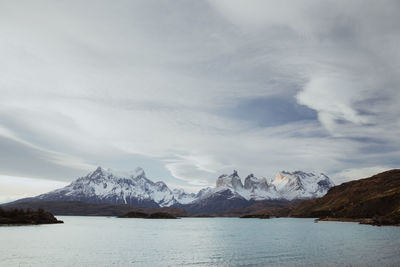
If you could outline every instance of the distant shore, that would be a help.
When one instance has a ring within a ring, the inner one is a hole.
[[[339,218],[327,217],[325,218],[321,218],[315,219],[315,222],[324,221],[328,221],[347,222],[353,222],[361,224],[365,224],[379,226],[400,226],[400,224],[395,224],[387,223],[379,221],[379,219],[369,218]]]

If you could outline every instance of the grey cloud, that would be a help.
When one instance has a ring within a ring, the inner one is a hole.
[[[0,13],[0,33],[5,41],[0,44],[0,94],[0,124],[23,142],[4,139],[0,144],[6,164],[0,165],[0,174],[24,175],[62,179],[78,172],[74,164],[80,162],[82,166],[103,165],[125,169],[135,168],[140,163],[156,170],[155,175],[166,175],[171,183],[189,186],[211,183],[219,173],[239,169],[242,173],[253,172],[261,176],[269,176],[282,169],[317,169],[328,173],[355,174],[350,169],[376,170],[399,164],[399,119],[400,85],[398,44],[400,40],[398,12],[400,8],[398,1],[327,1],[309,0],[297,1],[241,0],[189,1],[120,1],[112,3],[105,1],[24,1],[17,4],[3,1]]]
[[[313,110],[305,106],[299,105],[294,98],[270,96],[272,97],[262,97],[246,100],[242,100],[238,105],[226,110],[222,110],[221,114],[226,114],[240,120],[245,120],[253,122],[258,127],[268,127],[304,120],[317,120],[317,113]]]
[[[83,175],[89,169],[88,166],[75,166],[67,161],[63,158],[64,162],[57,163],[56,159],[54,154],[22,144],[14,140],[0,136],[0,170],[3,175],[17,176],[30,177],[53,180],[69,181],[73,178]]]

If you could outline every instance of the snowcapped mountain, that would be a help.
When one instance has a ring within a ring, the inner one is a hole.
[[[329,189],[334,185],[332,181],[326,175],[309,173],[299,171],[291,172],[283,171],[271,179],[263,178],[258,178],[251,174],[246,177],[243,184],[241,179],[235,170],[231,175],[222,175],[218,177],[215,188],[209,189],[196,199],[190,203],[181,207],[192,213],[217,213],[230,210],[234,208],[244,208],[249,206],[258,201],[290,201],[296,199],[307,199],[320,197],[326,194]]]
[[[305,199],[316,198],[324,196],[330,188],[334,186],[334,184],[329,177],[322,173],[317,175],[313,173],[308,173],[300,171],[291,172],[283,171],[277,174],[274,179],[272,179],[270,183],[279,194],[286,199],[290,200],[295,199]]]
[[[197,198],[197,194],[191,193],[187,193],[182,189],[173,189],[172,192],[176,201],[177,202],[182,204],[186,204],[190,203]]]
[[[172,192],[165,183],[161,181],[157,182],[153,182],[147,178],[143,169],[139,168],[132,172],[124,173],[98,167],[96,170],[83,177],[79,178],[66,187],[44,194],[38,196],[34,199],[41,201],[79,201],[91,203],[100,203],[125,204],[148,207],[158,207],[171,206],[177,203],[187,204],[196,198],[196,194],[188,194],[182,190],[175,189]]]
[[[329,189],[335,184],[324,174],[320,174],[308,173],[300,171],[291,172],[283,171],[279,173],[272,179],[262,178],[258,178],[251,174],[246,177],[243,186],[241,179],[235,170],[231,175],[221,175],[216,182],[216,188],[212,190],[215,192],[222,191],[228,189],[247,200],[281,199],[291,200],[296,199],[304,199],[321,197],[326,194]]]
[[[83,177],[77,179],[67,186],[33,198],[18,200],[17,202],[28,201],[78,201],[90,203],[124,204],[147,207],[167,207],[172,206],[185,208],[189,210],[208,211],[216,211],[236,207],[245,207],[256,201],[269,200],[283,200],[304,199],[320,197],[326,194],[330,187],[334,185],[326,175],[301,172],[302,171],[290,172],[283,171],[271,179],[263,178],[258,178],[251,174],[246,177],[243,184],[241,179],[235,170],[230,176],[225,174],[218,177],[215,188],[205,188],[196,193],[187,193],[181,189],[171,189],[162,181],[154,182],[147,178],[143,169],[138,168],[134,171],[125,173],[99,167],[97,169]]]

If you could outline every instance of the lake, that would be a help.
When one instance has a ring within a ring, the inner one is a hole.
[[[312,219],[279,218],[266,220],[258,219],[218,218],[187,218],[175,220],[122,219],[110,217],[89,217],[57,216],[64,224],[49,225],[0,227],[0,266],[158,266],[341,266],[400,266],[400,227],[379,227],[354,223],[332,222],[324,222],[314,223]]]

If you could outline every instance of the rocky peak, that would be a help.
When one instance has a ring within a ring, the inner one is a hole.
[[[258,180],[253,174],[248,175],[245,179],[244,186],[245,189],[251,189],[253,188],[255,183],[257,183],[257,179]]]
[[[124,181],[133,180],[139,180],[143,179],[147,182],[150,182],[149,181],[146,177],[145,173],[143,169],[139,167],[137,168],[133,171],[123,172],[125,171],[118,171],[110,168],[106,169],[103,168],[99,166],[96,170],[86,176],[87,177],[91,179],[95,179],[102,178],[108,180],[113,179],[126,180]]]
[[[204,188],[200,190],[199,191],[196,195],[196,198],[200,198],[212,192],[212,188],[211,187],[208,187]]]
[[[232,188],[236,190],[240,188],[243,188],[243,183],[242,185],[241,179],[238,174],[236,170],[234,170],[232,174],[228,176],[226,174],[219,176],[216,182],[216,186],[219,187],[225,187]]]
[[[309,173],[301,171],[296,171],[292,172],[284,171],[279,172],[273,179],[262,178],[260,179],[251,174],[246,177],[243,185],[237,172],[235,171],[230,175],[223,174],[217,179],[215,192],[227,189],[232,191],[233,193],[238,194],[247,199],[255,199],[259,200],[264,199],[288,199],[286,200],[313,198],[324,195],[333,185],[332,181],[324,174],[315,175],[314,173]]]
[[[289,173],[285,171],[281,171],[283,172],[279,172],[275,177],[274,180],[279,181],[288,181],[290,180],[289,177],[288,177],[284,175]]]
[[[154,184],[157,185],[160,190],[163,191],[167,190],[168,189],[167,185],[163,182],[161,181],[159,181]]]
[[[135,177],[145,177],[146,175],[144,171],[141,167],[137,167],[139,168],[136,168],[134,172],[133,172]]]
[[[266,178],[262,178],[260,179],[256,177],[252,174],[248,175],[245,180],[244,188],[251,191],[252,192],[257,189],[264,190],[268,190],[268,189],[270,186]]]
[[[182,190],[175,190],[171,191],[163,181],[154,182],[147,178],[142,168],[138,168],[130,172],[121,172],[97,167],[94,171],[76,180],[66,187],[38,196],[38,199],[51,201],[55,200],[92,202],[97,203],[128,204],[132,205],[159,206],[170,206],[177,203],[184,204],[188,204],[200,200],[204,200],[215,196],[249,200],[284,199],[290,200],[297,199],[313,198],[323,196],[333,185],[332,181],[325,174],[319,174],[307,173],[299,171],[291,172],[283,171],[277,174],[274,179],[258,178],[252,174],[246,177],[243,185],[240,177],[236,169],[229,175],[225,174],[218,177],[215,188],[205,188],[196,193],[187,194]]]
[[[101,176],[103,176],[103,175],[105,171],[101,166],[98,166],[93,172],[88,175],[89,177],[94,178]]]
[[[250,179],[254,177],[254,174],[250,174],[244,179]]]
[[[98,166],[93,173],[102,173],[104,169],[100,166]]]
[[[172,190],[173,193],[177,195],[180,195],[184,193],[184,190],[180,188],[178,189],[176,188]]]

